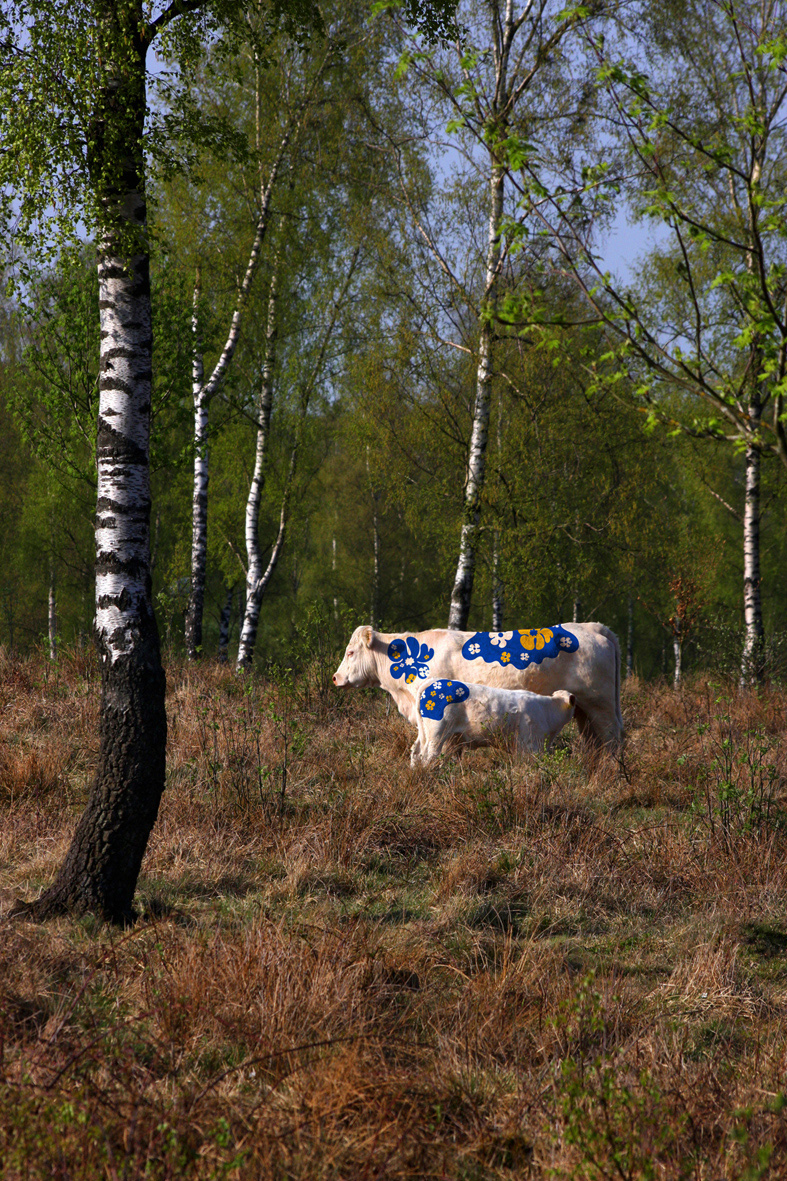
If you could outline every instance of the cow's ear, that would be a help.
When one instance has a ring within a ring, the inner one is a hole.
[[[569,693],[569,703],[571,707],[574,707],[576,702],[575,696],[573,693]]]
[[[368,648],[372,647],[374,633],[372,627],[366,627],[362,629],[361,636],[364,645]]]

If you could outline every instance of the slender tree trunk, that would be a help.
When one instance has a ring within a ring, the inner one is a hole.
[[[500,557],[500,548],[501,536],[500,529],[495,528],[493,532],[492,567],[492,631],[503,631],[504,603],[504,588],[502,580]],[[496,446],[498,467],[502,467],[503,421],[503,403],[502,394],[499,394],[497,403]]]
[[[573,609],[572,622],[579,622],[582,612],[582,603],[578,591],[575,591],[573,603]]]
[[[224,604],[221,611],[220,620],[218,655],[218,662],[221,664],[227,663],[231,620],[232,614],[232,607],[234,595],[234,587],[228,587]]]
[[[682,676],[682,655],[683,633],[681,621],[680,617],[676,615],[673,626],[673,645],[674,661],[673,684],[676,689],[680,687]]]
[[[334,623],[338,626],[339,619],[338,598],[335,592],[336,586],[336,575],[337,563],[336,559],[337,545],[335,533],[332,539],[332,557],[331,562],[332,582],[332,586],[334,590],[333,599],[333,613]]]
[[[380,539],[378,523],[377,502],[377,496],[373,497],[373,570],[370,615],[370,626],[376,630],[379,625],[380,607]]]
[[[476,389],[465,485],[459,555],[451,599],[448,628],[465,629],[471,606],[481,512],[481,501],[485,480],[487,442],[493,369],[494,310],[501,255],[501,233],[504,201],[505,169],[497,159],[496,150],[493,145],[489,150],[489,210],[485,286],[479,310],[480,318]],[[496,5],[491,15],[494,37],[495,88],[487,123],[490,142],[496,135],[505,136],[509,116],[508,105],[511,97],[508,76],[511,47],[518,27],[514,19],[513,0],[506,0],[504,18],[498,31]]]
[[[760,577],[760,472],[761,456],[758,448],[750,443],[746,446],[745,459],[745,493],[743,527],[744,583],[744,610],[745,634],[740,681],[743,686],[758,682],[763,677],[763,662],[764,630],[762,616]]]
[[[311,86],[285,131],[266,181],[260,172],[259,201],[255,233],[223,350],[208,380],[204,381],[201,347],[198,340],[197,305],[199,294],[199,271],[195,287],[192,325],[194,333],[193,390],[195,421],[195,451],[192,532],[192,555],[191,588],[186,618],[186,643],[189,660],[199,657],[202,641],[207,544],[208,474],[208,418],[210,402],[221,387],[237,348],[243,318],[254,278],[260,262],[263,244],[268,231],[271,213],[271,198],[291,142],[298,137],[306,110],[318,81],[330,59],[330,50],[319,67]],[[262,120],[259,59],[255,58],[256,86],[256,149],[260,152]]]
[[[237,670],[249,668],[252,664],[262,601],[279,560],[285,540],[302,432],[312,393],[323,367],[328,346],[332,337],[343,301],[351,282],[361,251],[360,245],[354,252],[341,290],[335,302],[312,370],[302,390],[297,426],[281,503],[279,529],[266,569],[262,572],[258,533],[259,506],[264,477],[267,442],[272,403],[275,359],[277,283],[275,269],[269,299],[265,362],[260,403],[255,464],[246,511],[246,543],[247,551],[246,604],[236,665]]]
[[[48,625],[49,657],[51,662],[57,662],[57,622],[56,599],[56,576],[54,556],[50,555],[50,577],[48,601]]]
[[[102,670],[99,757],[89,801],[55,881],[36,902],[14,909],[38,920],[67,912],[92,913],[115,923],[128,922],[133,916],[132,903],[141,863],[164,788],[166,735],[165,684],[151,594],[149,445],[152,345],[151,310],[142,142],[145,111],[145,50],[140,41],[142,4],[116,5],[107,0],[100,5],[98,32],[102,45],[106,82],[95,109],[88,165],[104,209],[105,227],[97,245],[101,335],[101,363],[97,438],[96,593],[95,629]]]
[[[200,270],[197,266],[193,296],[192,319],[192,391],[194,411],[194,464],[192,514],[191,583],[185,623],[185,639],[188,658],[194,660],[201,656],[207,549],[207,521],[209,466],[208,443],[209,415],[209,401],[204,381],[204,367],[199,322],[199,301],[201,293]]]
[[[370,606],[370,626],[376,630],[379,625],[380,581],[380,543],[378,511],[379,494],[375,487],[372,479],[369,455],[369,448],[367,443],[366,454],[366,466],[372,506],[373,568],[372,572]]]
[[[253,660],[261,606],[266,591],[278,563],[283,547],[286,535],[291,497],[297,463],[298,443],[292,450],[281,506],[279,527],[277,535],[266,569],[253,585],[247,580],[246,606],[236,665],[238,669],[250,668]],[[255,522],[255,544],[259,556],[259,550]]]
[[[475,571],[482,496],[485,479],[487,442],[490,413],[490,400],[493,370],[492,365],[493,324],[490,318],[500,254],[500,232],[503,208],[504,174],[498,167],[493,167],[490,189],[491,208],[490,213],[486,276],[486,296],[480,328],[475,400],[465,485],[459,556],[451,598],[448,627],[461,630],[466,627],[470,611]]]
[[[627,636],[626,659],[626,678],[630,677],[633,673],[634,669],[634,603],[633,596],[629,593],[627,601],[628,619]]]
[[[255,648],[261,599],[257,592],[264,576],[259,543],[259,513],[264,484],[274,385],[277,331],[278,269],[280,259],[277,252],[270,284],[267,315],[265,352],[257,410],[257,424],[254,467],[245,512],[245,536],[247,559],[245,608],[242,620],[237,661],[237,668],[250,668]]]
[[[504,605],[504,593],[500,569],[500,559],[499,554],[500,534],[496,528],[493,535],[492,574],[492,631],[503,631]]]

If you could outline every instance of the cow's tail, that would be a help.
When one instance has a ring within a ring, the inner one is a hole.
[[[619,728],[621,745],[623,740],[624,726],[621,707],[621,654],[619,640],[615,633],[605,625],[597,622],[592,622],[584,625],[602,635],[613,645],[615,660],[615,706],[616,718]]]

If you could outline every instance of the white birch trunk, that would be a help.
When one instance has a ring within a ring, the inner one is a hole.
[[[192,509],[191,585],[186,617],[185,634],[187,654],[191,661],[202,655],[202,631],[206,574],[209,464],[208,445],[209,415],[209,400],[204,381],[204,368],[199,326],[199,301],[201,293],[200,271],[198,266],[195,279],[192,313],[192,391],[194,414],[194,457]]]
[[[130,264],[108,252],[99,263],[99,286],[102,368],[98,418],[96,543],[97,549],[96,595],[96,628],[102,661],[111,665],[134,648],[142,618],[150,616],[149,575],[150,538],[149,417],[151,390],[150,360],[152,336],[150,300],[138,298],[136,271],[147,268],[147,257],[136,256]],[[143,355],[148,360],[142,373],[139,361]]]
[[[246,543],[247,555],[246,600],[236,665],[237,670],[249,668],[252,664],[262,601],[279,560],[285,540],[302,431],[314,387],[323,367],[328,346],[360,255],[359,246],[354,253],[342,288],[336,301],[314,365],[302,392],[297,426],[281,503],[279,528],[267,566],[263,572],[259,543],[259,509],[264,482],[269,428],[272,407],[275,369],[276,318],[278,291],[278,281],[275,267],[271,285],[266,333],[266,351],[261,388],[254,469],[246,509]]]
[[[245,511],[245,540],[247,557],[245,609],[242,618],[237,664],[238,668],[250,667],[255,647],[261,601],[259,590],[265,578],[259,544],[259,512],[264,487],[275,373],[277,326],[278,268],[280,259],[277,253],[270,283],[267,316],[265,353],[257,409],[257,423],[254,466]],[[266,587],[272,573],[272,568],[265,582]],[[280,530],[282,544],[284,533]]]
[[[262,602],[266,591],[277,565],[284,545],[289,517],[291,496],[297,464],[298,442],[291,453],[290,463],[281,504],[279,529],[266,569],[253,584],[247,579],[246,605],[239,645],[236,667],[240,669],[249,668],[252,664]],[[255,526],[255,544],[259,556],[259,545]]]
[[[105,224],[97,242],[100,327],[100,379],[96,445],[97,465],[95,633],[101,664],[100,746],[91,794],[54,882],[38,900],[19,909],[39,920],[67,912],[90,913],[116,923],[131,921],[138,874],[164,787],[166,741],[165,682],[151,596],[149,438],[152,380],[152,327],[142,139],[145,115],[145,42],[139,38],[140,8],[99,3],[96,7],[96,26],[103,71],[91,114],[93,133],[88,144],[88,169]]]
[[[473,420],[468,457],[459,555],[451,599],[448,627],[462,630],[466,627],[470,610],[475,571],[482,495],[485,479],[492,373],[492,344],[493,324],[486,316],[491,315],[500,254],[500,229],[502,221],[504,182],[503,171],[493,167],[490,189],[490,211],[485,293],[479,337],[479,347]]]
[[[481,501],[485,480],[487,443],[493,370],[493,346],[495,297],[501,256],[501,231],[504,201],[505,171],[492,146],[489,150],[489,210],[485,286],[479,309],[480,319],[476,389],[464,492],[462,525],[458,560],[452,593],[448,622],[449,628],[464,629],[467,625],[471,604],[481,512]],[[511,47],[517,28],[513,16],[513,0],[507,0],[502,36],[494,37],[495,90],[488,119],[488,129],[504,135],[509,112],[508,66]]]
[[[673,647],[674,661],[673,684],[675,689],[680,687],[682,675],[682,649],[683,637],[680,618],[676,616],[673,626]]]
[[[272,195],[287,152],[293,139],[297,137],[313,92],[329,59],[327,54],[316,73],[311,87],[296,111],[283,136],[266,182],[260,175],[259,201],[255,231],[243,279],[240,285],[227,337],[220,356],[208,380],[204,381],[201,351],[197,342],[197,306],[199,278],[195,284],[193,326],[195,341],[193,372],[193,390],[195,425],[195,454],[193,499],[191,587],[186,617],[186,645],[189,659],[195,659],[201,653],[207,546],[208,440],[208,418],[210,402],[220,389],[237,348],[244,314],[255,275],[261,258],[262,248],[269,226]],[[261,112],[259,62],[256,62],[256,145],[258,153],[261,148]]]
[[[750,685],[760,680],[763,674],[763,660],[764,630],[762,617],[760,559],[760,474],[761,456],[758,447],[749,442],[745,454],[745,494],[743,524],[744,588],[744,611],[745,633],[741,672],[741,686]]]

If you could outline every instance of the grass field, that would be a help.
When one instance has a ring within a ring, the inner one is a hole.
[[[630,681],[626,686],[627,776],[609,759],[589,765],[570,726],[553,754],[517,762],[501,747],[447,758],[435,770],[410,771],[410,733],[379,691],[334,691],[327,664],[293,685],[238,678],[217,667],[169,667],[170,779],[139,883],[140,921],[125,933],[85,922],[10,923],[6,915],[16,897],[31,897],[52,877],[85,799],[97,746],[97,673],[91,659],[64,656],[57,671],[41,660],[0,663],[0,1175],[3,1179],[338,1178],[696,1178],[710,1181],[787,1176],[787,696],[775,688],[744,696],[732,685],[697,679],[680,692]]]

